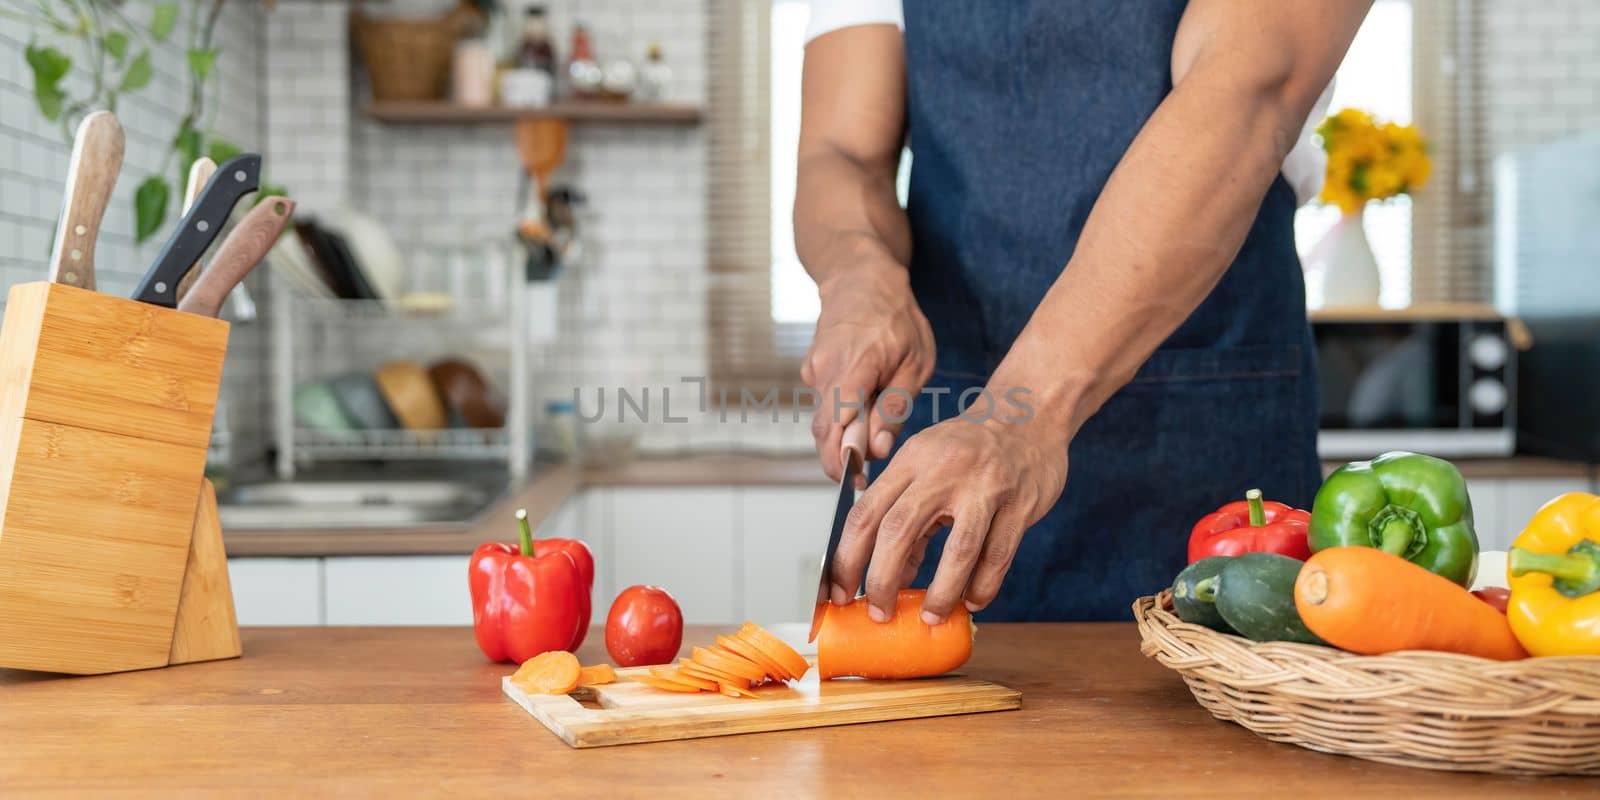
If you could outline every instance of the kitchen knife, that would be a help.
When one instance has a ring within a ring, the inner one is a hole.
[[[211,158],[203,156],[194,161],[189,171],[182,213],[189,214],[201,190],[205,187],[217,170],[217,165]],[[201,262],[198,258],[178,284],[176,296],[180,303],[189,290],[202,268]]]
[[[125,147],[124,131],[116,117],[108,111],[97,111],[86,116],[78,127],[69,164],[67,184],[50,260],[50,281],[91,290],[95,288],[94,251],[99,229],[123,160]]]
[[[841,477],[836,498],[835,511],[825,549],[821,555],[815,583],[810,586],[815,592],[807,595],[806,600],[813,603],[813,613],[808,642],[815,641],[831,595],[832,571],[835,551],[840,542],[846,521],[856,499],[855,481],[864,469],[867,447],[867,432],[866,419],[864,414],[846,426],[842,437],[841,458]]]
[[[284,197],[271,197],[262,201],[246,215],[224,240],[215,255],[189,291],[179,302],[177,308],[181,311],[215,317],[228,295],[262,259],[272,247],[290,221],[296,203]]]
[[[214,240],[237,202],[245,195],[259,188],[261,157],[255,154],[244,154],[236,157],[221,165],[186,215],[180,221],[150,269],[143,278],[134,293],[133,299],[169,308],[176,306],[176,292],[178,283]]]

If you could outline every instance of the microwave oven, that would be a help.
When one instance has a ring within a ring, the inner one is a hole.
[[[1474,306],[1443,305],[1390,311],[1381,309],[1313,312],[1311,319],[1316,344],[1320,392],[1319,454],[1326,459],[1366,459],[1390,450],[1408,450],[1446,457],[1512,455],[1516,442],[1518,344],[1525,335],[1517,321],[1497,315],[1492,309]]]

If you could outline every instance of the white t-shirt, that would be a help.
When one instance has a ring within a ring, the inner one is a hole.
[[[827,32],[851,26],[874,24],[892,24],[904,30],[902,0],[810,0],[810,15],[805,38],[807,42]],[[1284,161],[1283,175],[1295,192],[1299,204],[1303,205],[1319,192],[1323,184],[1326,167],[1326,153],[1311,140],[1317,124],[1326,114],[1331,103],[1333,87],[1331,83],[1320,96],[1302,129],[1301,135]]]

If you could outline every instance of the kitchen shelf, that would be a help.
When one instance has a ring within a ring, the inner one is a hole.
[[[387,124],[475,124],[513,122],[524,119],[563,119],[574,123],[591,122],[597,123],[690,125],[698,124],[702,117],[701,107],[689,104],[586,101],[556,103],[542,108],[492,107],[470,107],[440,101],[436,102],[375,102],[364,108],[367,116]]]
[[[294,434],[294,447],[300,456],[309,460],[346,460],[455,459],[481,460],[487,457],[509,456],[512,438],[506,429],[450,429],[422,432],[406,430],[369,430],[332,433],[297,427]]]

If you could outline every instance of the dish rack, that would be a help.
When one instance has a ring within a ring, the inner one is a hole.
[[[532,454],[530,387],[531,359],[543,357],[545,348],[531,344],[527,324],[528,304],[520,270],[507,270],[504,292],[484,292],[479,296],[438,296],[425,308],[408,305],[405,301],[332,299],[305,296],[274,273],[271,278],[272,381],[276,475],[285,480],[292,478],[299,468],[320,462],[420,460],[504,461],[512,478],[527,476]],[[497,429],[389,430],[319,431],[301,426],[294,415],[294,390],[304,382],[352,372],[370,372],[386,360],[407,359],[427,364],[448,356],[466,356],[476,363],[507,398],[506,426]]]

